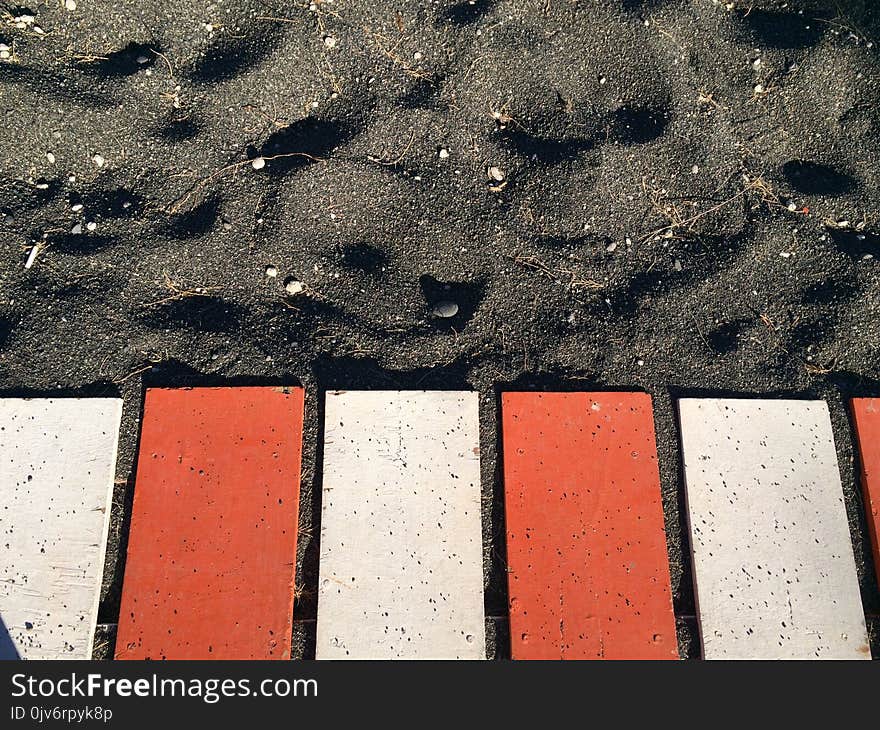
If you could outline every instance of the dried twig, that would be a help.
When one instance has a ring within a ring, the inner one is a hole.
[[[183,195],[166,208],[166,212],[173,214],[179,212],[192,197],[197,192],[216,179],[220,177],[225,173],[230,171],[253,163],[251,159],[247,159],[231,163],[215,171],[195,184]],[[268,156],[263,156],[262,160],[269,161],[289,157],[303,157],[315,162],[325,162],[325,158],[320,158],[304,152],[292,152]]]
[[[383,35],[372,31],[369,27],[364,27],[363,31],[367,38],[373,41],[376,47],[381,53],[404,71],[408,75],[421,80],[432,80],[432,75],[422,69],[412,67],[396,52],[405,37],[401,34],[396,41],[392,43],[390,39]]]
[[[151,364],[135,370],[120,378],[113,380],[114,384],[120,384],[124,382],[137,375],[147,371],[153,368],[155,364]]]
[[[603,289],[604,285],[594,280],[586,279],[578,279],[575,273],[567,269],[553,269],[535,256],[517,256],[511,257],[515,264],[538,272],[555,283],[565,287],[568,292],[578,289]]]
[[[385,166],[394,166],[401,162],[413,146],[415,138],[415,132],[411,130],[408,143],[404,149],[396,158],[389,160],[385,157],[380,158],[372,155],[367,155],[367,159],[372,162]]]
[[[154,49],[150,49],[153,54],[163,59],[167,66],[169,71],[169,75],[172,80],[174,79],[174,73],[172,65],[170,61],[166,55]]]
[[[198,287],[194,289],[185,289],[180,285],[172,280],[167,273],[164,273],[165,285],[166,289],[170,291],[171,295],[149,303],[143,304],[142,307],[146,308],[163,305],[184,299],[194,297],[208,297],[223,288],[219,286],[207,287]]]
[[[666,219],[667,224],[654,230],[642,237],[641,242],[644,243],[658,237],[671,238],[692,235],[697,224],[706,218],[724,209],[750,193],[758,193],[762,203],[771,207],[785,208],[779,197],[768,182],[761,176],[743,175],[744,187],[734,194],[718,202],[713,206],[703,211],[687,216],[672,202],[673,198],[668,197],[665,191],[653,190],[649,191],[643,180],[643,191],[648,198],[654,211]],[[694,201],[694,198],[680,198],[680,200]]]

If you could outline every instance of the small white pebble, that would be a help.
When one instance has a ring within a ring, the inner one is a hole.
[[[459,305],[455,302],[448,300],[444,300],[439,302],[432,308],[431,313],[433,316],[441,318],[450,318],[456,316],[459,311]]]
[[[613,242],[607,245],[605,250],[610,253],[614,252],[616,249],[618,245],[616,242]]]
[[[637,365],[640,367],[644,366],[644,360],[640,359],[637,361]]]
[[[675,259],[674,264],[674,270],[678,272],[682,271],[682,264],[680,260],[679,259]]]
[[[47,151],[46,156],[47,159],[50,164],[54,164],[56,162],[56,158],[52,152],[48,152]]]
[[[324,43],[327,48],[330,49],[334,48],[336,46],[337,42],[336,38],[328,35],[324,37]]]
[[[98,168],[102,168],[105,163],[105,158],[99,154],[95,154],[92,159],[95,164]]]
[[[78,203],[71,205],[71,211],[76,212],[80,212],[83,208],[83,204],[79,203]]]
[[[700,169],[698,165],[694,164],[691,169],[691,173],[695,175],[699,173]]]
[[[785,258],[789,258],[793,255],[792,254],[791,252],[784,251],[779,253],[780,257]]]
[[[205,31],[209,33],[213,32],[214,28],[214,26],[210,23],[205,23],[204,26]]]
[[[422,53],[417,51],[413,55],[413,59],[418,62],[422,60],[423,59],[423,55]]]
[[[264,168],[266,163],[265,159],[262,157],[257,157],[251,161],[251,165],[255,170],[259,170]]]
[[[292,280],[285,285],[285,289],[288,295],[293,296],[297,295],[301,293],[305,290],[305,285],[302,281]]]
[[[491,181],[500,182],[504,181],[505,177],[505,173],[500,168],[496,166],[488,167],[487,175]]]
[[[76,224],[75,224],[71,230],[71,234],[76,235],[80,235],[82,232],[82,225],[78,223]]]
[[[136,59],[137,63],[142,65],[148,62],[149,60],[148,56],[143,55],[139,55]]]
[[[793,212],[797,211],[797,207],[796,203],[793,201],[788,204],[787,209],[792,212]]]
[[[449,157],[450,153],[448,149],[446,148],[441,148],[438,153],[438,157],[441,159],[446,159]]]
[[[36,243],[32,248],[26,261],[25,266],[26,269],[30,269],[32,266],[40,250],[40,244]]]
[[[97,226],[97,223],[93,221],[89,221],[86,225],[87,230],[92,231],[96,230]]]
[[[278,273],[277,267],[270,265],[266,267],[265,272],[266,276],[270,278],[276,278]]]
[[[754,88],[754,92],[755,94],[759,94],[764,93],[765,89],[763,85],[764,84],[756,84]]]
[[[77,8],[77,4],[75,0],[65,0],[65,8],[69,11],[75,11]]]

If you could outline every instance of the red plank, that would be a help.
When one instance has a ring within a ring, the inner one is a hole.
[[[859,398],[852,401],[856,432],[862,465],[862,483],[867,520],[874,559],[874,564],[878,582],[880,582],[880,398]]]
[[[650,395],[638,393],[505,393],[502,397],[504,464],[512,657],[516,659],[670,659],[678,657]]]
[[[290,658],[304,394],[301,388],[247,387],[237,388],[149,389],[146,395],[116,649],[117,659],[285,659]]]

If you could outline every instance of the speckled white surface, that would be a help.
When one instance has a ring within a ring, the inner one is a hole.
[[[118,433],[122,406],[120,399],[92,398],[84,399],[0,399],[0,493],[3,508],[0,512],[0,614],[5,628],[0,628],[0,656],[6,658],[49,659],[85,659],[91,656],[99,600],[114,479]]]
[[[744,399],[682,399],[679,404],[688,512],[701,639],[704,658],[829,658],[870,659],[870,653],[829,414],[825,401],[795,401]]]
[[[417,658],[485,658],[480,497],[478,402],[477,393],[441,391],[351,391],[326,393],[326,409],[316,656],[320,659]]]

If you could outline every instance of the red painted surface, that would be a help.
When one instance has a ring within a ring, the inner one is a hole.
[[[853,400],[852,405],[862,467],[862,483],[866,513],[877,578],[880,583],[880,399],[862,398]]]
[[[678,657],[650,395],[638,393],[504,393],[502,405],[508,572],[512,655],[514,659],[670,659]]]
[[[245,387],[241,388],[149,389],[146,395],[116,649],[117,659],[289,659],[292,626],[303,410],[302,388]]]

